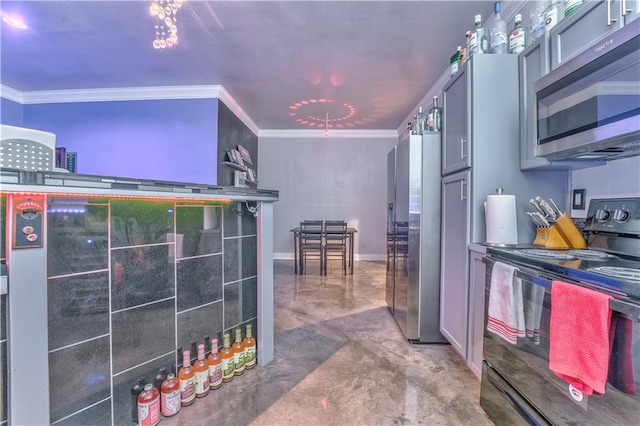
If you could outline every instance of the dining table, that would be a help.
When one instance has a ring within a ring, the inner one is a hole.
[[[294,243],[294,274],[302,273],[302,258],[300,255],[300,226],[290,229],[290,231],[293,235]],[[354,242],[355,234],[359,231],[353,227],[348,227],[346,231],[348,252],[348,256],[347,257],[350,274],[353,275],[354,255]],[[329,232],[323,230],[321,233],[324,239]]]

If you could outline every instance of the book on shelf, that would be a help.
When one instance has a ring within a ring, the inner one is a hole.
[[[239,144],[237,146],[237,150],[239,153],[244,163],[251,165],[253,165],[253,163],[249,152],[246,148]]]

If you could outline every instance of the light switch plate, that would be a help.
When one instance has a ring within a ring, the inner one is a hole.
[[[585,210],[586,189],[575,189],[574,191],[573,189],[572,204],[572,208],[575,210]]]

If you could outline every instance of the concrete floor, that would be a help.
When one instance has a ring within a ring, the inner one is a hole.
[[[412,345],[405,340],[385,305],[385,264],[370,262],[356,262],[354,276],[344,276],[338,261],[330,263],[327,277],[319,275],[319,266],[309,262],[307,275],[299,276],[293,275],[293,261],[275,261],[275,360],[266,366],[249,370],[189,407],[185,407],[175,417],[162,419],[165,425],[199,425],[212,424],[231,425],[388,425],[421,424],[430,425],[492,425],[479,405],[479,381],[448,345]]]

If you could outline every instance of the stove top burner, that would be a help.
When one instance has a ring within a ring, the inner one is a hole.
[[[614,259],[618,257],[605,252],[593,250],[569,250],[568,254],[572,255],[580,259],[592,261],[604,261]]]
[[[623,279],[636,282],[640,282],[640,269],[631,268],[615,267],[605,267],[597,267],[589,268],[588,271],[594,272],[600,274]]]
[[[557,260],[575,260],[577,257],[571,254],[558,252],[557,251],[540,249],[525,249],[515,252],[518,254],[525,256],[529,256],[540,259]]]

